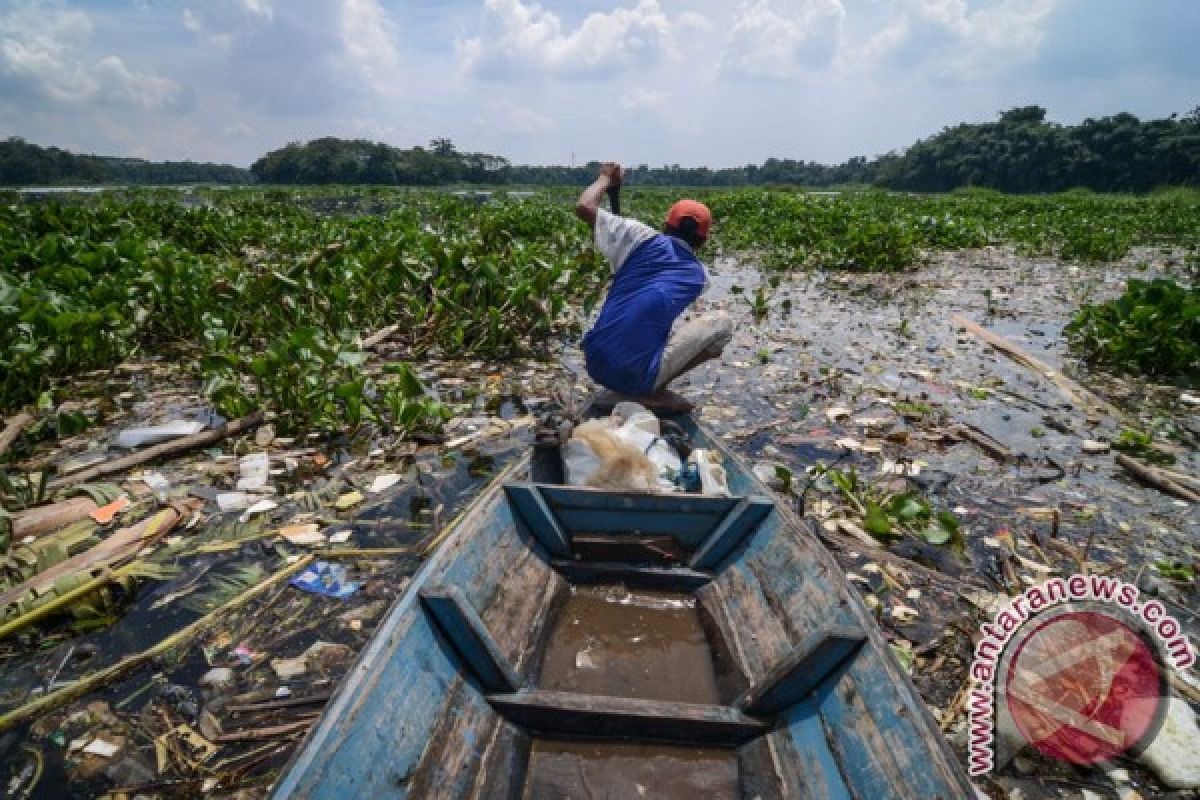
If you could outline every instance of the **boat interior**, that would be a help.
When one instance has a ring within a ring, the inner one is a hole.
[[[758,485],[745,467],[734,462],[728,472],[732,496],[619,492],[562,485],[561,458],[541,447],[508,480],[480,498],[458,528],[414,578],[418,589],[395,607],[277,788],[275,795],[488,798],[811,798],[965,797],[970,790],[939,732],[828,553],[800,519],[753,491]],[[716,446],[685,414],[679,416],[697,446]]]

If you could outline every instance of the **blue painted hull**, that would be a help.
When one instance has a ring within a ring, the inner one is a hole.
[[[526,459],[502,474],[478,500],[413,579],[276,785],[274,797],[510,798],[536,796],[526,782],[532,742],[540,739],[613,738],[696,741],[737,753],[737,797],[860,798],[966,798],[974,795],[969,782],[877,627],[807,523],[767,499],[767,491],[736,456],[689,417],[680,417],[696,444],[723,452],[733,498],[610,492],[531,482],[547,472]],[[691,592],[734,668],[734,688],[717,705],[633,704],[616,699],[561,696],[537,690],[538,670],[553,611],[571,582],[599,570]],[[671,538],[689,561],[680,565],[591,564],[577,552],[587,535],[610,547],[615,539]],[[434,613],[433,595],[439,595],[443,613]],[[517,684],[506,691],[505,669]]]

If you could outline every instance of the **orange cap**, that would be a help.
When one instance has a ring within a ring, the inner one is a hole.
[[[712,215],[708,207],[701,203],[690,199],[684,199],[675,203],[669,210],[666,221],[667,225],[677,229],[684,219],[689,217],[696,221],[699,235],[706,239],[711,225]]]

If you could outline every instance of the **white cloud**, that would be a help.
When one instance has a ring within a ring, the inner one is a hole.
[[[167,78],[129,68],[119,56],[109,54],[92,63],[83,53],[91,40],[93,25],[87,14],[60,6],[31,3],[21,6],[5,16],[0,16],[0,86],[8,93],[32,94],[63,105],[82,105],[97,103],[135,107],[149,110],[178,108],[185,95],[178,84]]]
[[[840,0],[801,0],[789,2],[774,2],[770,0],[744,0],[738,5],[720,61],[722,71],[745,77],[783,79],[792,78],[827,67],[833,61],[843,36],[842,30],[846,12]]]
[[[229,48],[238,33],[255,24],[271,21],[274,17],[274,10],[271,0],[205,0],[201,4],[185,7],[182,13],[185,28],[212,46],[224,50]]]
[[[926,65],[935,77],[959,80],[978,79],[1036,59],[1045,34],[1045,25],[1059,0],[1006,0],[972,11],[964,0],[905,0],[896,16],[879,29],[859,48],[847,58],[848,62],[869,68]]]
[[[393,92],[397,85],[397,77],[400,70],[400,57],[396,44],[397,37],[394,23],[377,0],[343,0],[340,12],[340,31],[344,48],[344,60],[347,67],[361,76],[374,92],[385,95]]]
[[[636,6],[589,14],[575,31],[567,31],[558,15],[534,3],[526,3],[521,0],[484,0],[482,34],[459,44],[459,56],[464,72],[478,78],[503,80],[519,74],[602,78],[655,63],[674,53],[674,41],[669,20],[656,0],[640,0]]]
[[[325,113],[356,100],[394,99],[404,88],[402,62],[397,27],[379,0],[290,0],[286,3],[274,3],[269,0],[206,0],[183,9],[183,26],[223,61],[225,82],[235,91],[243,105],[284,114]]]
[[[623,109],[630,110],[645,110],[662,108],[666,104],[667,97],[664,92],[656,90],[639,87],[624,94],[619,101]]]
[[[554,130],[558,124],[551,118],[538,112],[507,100],[500,100],[488,104],[487,115],[476,120],[479,125],[494,132],[521,137],[537,136]]]

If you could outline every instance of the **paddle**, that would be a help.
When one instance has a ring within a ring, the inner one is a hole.
[[[611,212],[615,215],[620,215],[620,202],[619,198],[620,192],[620,184],[608,187],[606,193],[609,199]]]

